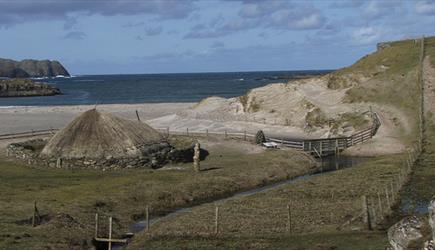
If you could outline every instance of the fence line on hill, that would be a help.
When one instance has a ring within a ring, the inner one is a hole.
[[[53,135],[56,131],[60,130],[56,128],[49,128],[51,129],[34,130],[22,132],[14,133],[0,134],[0,140],[16,139],[20,138],[24,138],[37,136],[48,135]]]

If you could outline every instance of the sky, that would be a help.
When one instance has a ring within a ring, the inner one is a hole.
[[[74,75],[93,74],[117,74],[207,72],[289,70],[336,69],[350,65],[366,54],[374,52],[378,42],[435,35],[435,0],[319,0],[315,1],[267,0],[0,0],[0,57],[20,60],[28,58],[58,60]]]

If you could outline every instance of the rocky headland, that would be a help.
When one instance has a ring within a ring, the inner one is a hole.
[[[0,80],[0,97],[17,97],[40,96],[51,96],[61,94],[60,90],[47,84],[35,82],[29,79],[6,79],[4,80]]]
[[[0,77],[17,78],[42,77],[52,77],[61,75],[64,76],[70,76],[69,72],[64,68],[60,62],[53,60],[54,61],[46,60],[34,60],[28,59],[20,61],[15,61],[10,59],[6,59],[0,58]]]

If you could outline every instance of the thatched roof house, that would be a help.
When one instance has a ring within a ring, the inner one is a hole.
[[[95,108],[84,113],[75,119],[68,125],[60,131],[49,141],[41,152],[41,156],[50,157],[56,157],[66,159],[81,158],[92,159],[115,158],[132,158],[156,153],[163,148],[170,146],[164,142],[158,132],[149,126],[141,122],[124,119],[111,114],[98,112]]]

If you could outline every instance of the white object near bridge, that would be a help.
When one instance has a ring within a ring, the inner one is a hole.
[[[265,143],[261,144],[267,148],[278,148],[278,144],[274,142],[263,142]]]

